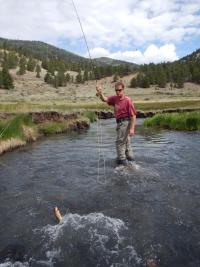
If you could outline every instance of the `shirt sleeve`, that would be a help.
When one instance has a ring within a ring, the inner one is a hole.
[[[129,99],[128,104],[128,112],[130,117],[136,116],[137,114],[137,112],[134,105],[131,100],[132,99]]]
[[[107,98],[107,104],[110,105],[114,106],[115,104],[116,97],[115,96],[111,96]]]

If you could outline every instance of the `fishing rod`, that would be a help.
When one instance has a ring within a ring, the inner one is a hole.
[[[82,24],[81,20],[76,7],[74,0],[71,0],[73,6],[78,20],[80,26],[84,39],[88,53],[90,61],[93,71],[94,71],[95,67],[94,63],[92,59],[89,47],[87,40]]]
[[[99,183],[103,183],[100,181],[100,167],[101,157],[103,161],[103,174],[105,178],[105,157],[104,152],[102,152],[103,135],[102,130],[102,126],[100,121],[98,119],[97,121],[97,131],[98,141],[99,151],[98,168],[98,172],[97,179]],[[88,53],[89,57],[93,72],[94,72],[95,68],[94,62],[93,62],[90,51],[86,36],[86,35],[83,28],[81,20],[76,7],[74,0],[71,0],[73,6],[79,23],[84,39]],[[106,182],[106,178],[105,181],[103,182],[104,185]],[[97,84],[97,79],[96,81],[96,86]]]

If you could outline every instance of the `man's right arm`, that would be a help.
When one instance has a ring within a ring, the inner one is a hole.
[[[101,90],[102,90],[101,87],[97,86],[96,87],[96,92],[97,90],[96,96],[100,97],[100,98],[103,102],[107,102],[108,98],[109,97],[107,97],[103,94]]]

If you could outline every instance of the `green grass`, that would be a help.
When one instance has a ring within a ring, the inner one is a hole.
[[[10,112],[21,113],[39,111],[59,111],[63,112],[67,111],[72,112],[80,111],[103,110],[113,110],[113,108],[105,103],[97,102],[99,103],[93,102],[81,102],[73,103],[63,102],[56,101],[58,102],[49,102],[45,103],[35,102],[19,102],[9,103],[5,102],[0,104],[0,112]],[[171,100],[173,101],[151,102],[150,101],[144,102],[136,102],[135,105],[138,110],[148,111],[151,110],[175,109],[178,108],[200,108],[200,100]]]
[[[13,137],[17,137],[23,140],[25,138],[23,132],[22,125],[29,126],[29,127],[33,126],[32,116],[24,114],[20,114],[6,120],[0,120],[0,139],[9,139]]]
[[[95,112],[91,111],[85,111],[83,114],[83,116],[89,119],[91,121],[89,122],[93,122],[97,121],[97,114]]]
[[[50,103],[35,103],[21,102],[17,102],[15,103],[1,103],[0,106],[0,111],[3,112],[21,112],[26,113],[24,112],[44,111],[72,111],[91,110],[102,110],[106,109],[109,110],[112,108],[104,103],[77,103],[63,103],[58,102]]]
[[[148,118],[144,120],[144,126],[150,127],[149,126],[157,127],[165,129],[182,130],[193,131],[200,130],[200,112],[187,112],[183,113],[175,113],[157,114],[151,118]]]
[[[172,100],[174,101],[151,102],[139,102],[135,104],[136,108],[140,110],[146,111],[151,110],[159,110],[168,109],[185,108],[193,108],[200,109],[200,100],[175,100],[177,101]]]
[[[66,122],[57,122],[51,121],[53,122],[46,122],[39,126],[39,131],[44,134],[47,135],[51,134],[55,134],[63,132],[67,127]]]

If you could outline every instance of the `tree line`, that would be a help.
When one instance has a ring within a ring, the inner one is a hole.
[[[147,88],[151,86],[151,85],[155,85],[161,88],[165,88],[167,83],[170,83],[170,87],[182,88],[185,82],[191,82],[195,83],[200,84],[200,59],[196,58],[198,59],[191,61],[183,60],[185,61],[179,61],[171,63],[166,63],[154,64],[152,63],[147,65],[143,65],[138,75],[131,80],[130,87],[134,88],[138,87]]]
[[[18,67],[17,75],[24,75],[27,71],[36,72],[36,77],[40,79],[41,68],[39,62],[31,57],[27,59],[25,56],[18,57],[20,56],[14,51],[9,51],[1,50],[0,53],[0,88],[6,89],[10,89],[14,88],[14,84],[13,79],[9,71],[11,69],[15,69]]]
[[[0,48],[1,49],[0,55],[1,65],[5,67],[7,70],[15,68],[18,68],[17,75],[24,75],[27,71],[36,72],[36,77],[40,78],[41,68],[46,69],[46,74],[44,78],[45,82],[54,86],[54,87],[65,86],[68,82],[75,83],[83,83],[90,80],[98,80],[102,78],[110,76],[114,76],[114,79],[118,79],[115,77],[122,77],[131,73],[135,71],[134,67],[130,64],[106,65],[99,65],[96,61],[91,62],[90,60],[81,58],[81,57],[74,55],[74,57],[79,59],[72,62],[72,58],[66,59],[66,55],[64,59],[59,56],[55,55],[55,51],[53,49],[46,54],[41,54],[42,49],[41,48],[41,42],[37,42],[34,45],[34,50],[31,51],[32,42],[27,42],[31,46],[27,48],[23,46],[14,46],[7,42],[0,43]],[[70,75],[69,71],[77,72],[77,75]],[[35,50],[41,52],[35,54]],[[56,49],[60,52],[61,49]],[[3,86],[6,88],[9,86]]]

